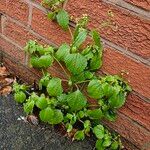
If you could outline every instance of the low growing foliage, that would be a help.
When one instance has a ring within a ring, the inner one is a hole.
[[[28,53],[30,57],[30,66],[38,69],[43,72],[43,76],[39,82],[39,91],[30,93],[29,87],[15,83],[13,87],[15,93],[14,97],[16,101],[23,104],[26,114],[32,114],[35,108],[39,108],[39,116],[40,120],[52,125],[61,124],[65,126],[68,135],[73,135],[73,140],[84,140],[86,136],[94,135],[97,139],[95,147],[99,150],[103,150],[107,149],[116,150],[122,148],[122,144],[119,136],[114,133],[111,133],[101,122],[104,120],[115,121],[117,117],[116,112],[118,109],[124,105],[127,96],[131,89],[129,85],[120,77],[117,75],[110,75],[100,76],[95,74],[97,70],[101,68],[102,64],[102,53],[103,49],[99,34],[96,30],[88,31],[86,27],[88,20],[87,16],[83,16],[78,22],[72,35],[72,43],[70,44],[64,43],[58,48],[50,46],[43,46],[34,41],[29,41],[25,48],[26,53]],[[44,0],[43,3],[51,7],[52,12],[47,15],[52,19],[57,19],[57,21],[62,28],[66,30],[69,28],[69,14],[64,10],[59,8],[62,4],[63,0],[58,0],[54,1]],[[58,64],[66,76],[66,79],[53,76],[47,72],[48,67],[53,67],[54,62]],[[94,42],[84,47],[81,46],[89,34],[92,38]],[[91,99],[95,100],[94,104],[89,101]]]

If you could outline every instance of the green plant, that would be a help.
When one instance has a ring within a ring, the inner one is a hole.
[[[39,92],[29,93],[28,89],[23,85],[15,83],[13,88],[15,93],[14,99],[18,102],[23,103],[24,107],[24,111],[28,114],[32,114],[35,107],[39,108],[39,117],[41,121],[54,125],[57,124],[62,124],[66,129],[68,135],[73,135],[73,140],[83,140],[87,136],[94,134],[97,139],[95,147],[99,150],[111,149],[113,150],[122,149],[122,144],[118,135],[109,131],[101,122],[103,119],[111,121],[116,121],[116,112],[120,107],[124,105],[127,95],[131,90],[130,86],[120,77],[116,75],[107,75],[101,76],[94,74],[102,67],[102,53],[103,49],[99,35],[96,30],[90,31],[86,28],[88,22],[88,18],[85,14],[80,20],[79,18],[73,34],[70,30],[72,38],[71,44],[64,43],[58,48],[50,46],[43,46],[34,41],[29,41],[25,48],[26,53],[28,53],[30,57],[30,63],[31,67],[37,68],[43,72],[43,76],[39,82]],[[53,11],[50,15],[49,13],[50,18],[57,19],[58,22],[65,30],[69,28],[69,19],[68,14],[62,9],[60,7],[64,1],[56,0],[48,1],[50,0],[44,0],[44,4],[49,5]],[[66,78],[64,79],[52,76],[47,71],[49,67],[53,67],[55,61],[58,64],[66,76]],[[84,47],[82,46],[88,35],[92,36],[93,42]],[[96,103],[90,103],[89,99],[94,99]]]

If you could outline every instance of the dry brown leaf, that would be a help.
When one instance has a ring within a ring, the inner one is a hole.
[[[67,134],[69,138],[73,138],[74,135],[77,131],[77,129],[73,128],[71,132],[67,133]]]
[[[28,115],[26,118],[28,122],[33,124],[34,125],[38,125],[39,123],[39,121],[37,117],[33,115]]]
[[[0,67],[0,76],[8,76],[9,74],[9,73],[6,68],[7,67]]]
[[[0,95],[7,95],[11,93],[12,89],[12,87],[11,86],[7,86],[3,88],[0,90]]]

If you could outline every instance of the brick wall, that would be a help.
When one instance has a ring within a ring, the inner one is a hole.
[[[99,26],[101,22],[105,19],[108,10],[112,10],[115,15],[115,21],[118,27],[117,31],[107,29],[99,30],[103,41],[105,49],[103,58],[104,64],[101,70],[105,73],[116,74],[120,74],[122,70],[128,71],[126,72],[130,73],[124,76],[130,83],[134,91],[129,96],[125,106],[119,110],[118,114],[119,116],[117,122],[113,123],[105,122],[111,129],[121,134],[125,145],[127,149],[150,149],[150,1],[148,0],[76,0],[69,0],[68,4],[66,8],[72,16],[77,17],[85,13],[89,15],[91,19],[89,26],[89,29]],[[57,24],[48,20],[46,16],[46,10],[40,4],[40,0],[1,0],[0,5],[0,45],[5,53],[3,60],[10,69],[27,81],[32,81],[40,76],[39,72],[33,69],[29,69],[27,65],[28,61],[23,51],[26,42],[30,39],[35,39],[41,43],[53,45],[59,45],[63,42],[70,42],[70,38],[69,33],[64,32]],[[58,76],[62,75],[56,65],[50,70],[54,75]]]

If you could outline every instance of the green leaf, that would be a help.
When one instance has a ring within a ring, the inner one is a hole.
[[[73,128],[73,127],[69,122],[66,126],[67,130],[67,132],[71,132]]]
[[[119,146],[119,145],[118,141],[114,141],[111,145],[111,149],[113,150],[117,150]]]
[[[80,31],[79,31],[78,35],[76,37],[73,42],[72,47],[78,47],[76,48],[80,47],[81,44],[86,40],[87,34],[87,30],[83,29]]]
[[[116,113],[112,110],[109,110],[105,112],[104,117],[110,121],[114,121],[118,118],[117,117]]]
[[[100,53],[98,53],[94,55],[90,61],[90,68],[91,70],[95,70],[99,69],[102,65],[102,57]]]
[[[78,90],[74,92],[69,94],[67,98],[67,101],[69,106],[71,110],[72,111],[76,111],[80,110],[86,106],[87,100],[85,96]]]
[[[87,115],[92,119],[101,119],[103,117],[103,113],[102,113],[101,109],[96,109],[92,110],[88,110],[87,112]]]
[[[44,109],[48,106],[47,101],[47,100],[44,95],[41,95],[36,102],[37,103],[35,103],[38,108],[43,109]]]
[[[65,30],[68,29],[69,23],[69,17],[68,13],[64,10],[63,9],[59,11],[56,17],[57,19],[58,24]]]
[[[95,146],[97,150],[105,150],[105,147],[103,147],[102,143],[103,145],[103,140],[98,140],[97,139],[96,144]]]
[[[63,90],[61,83],[61,79],[59,78],[52,78],[49,82],[47,86],[47,91],[50,96],[58,96],[62,94]]]
[[[54,20],[56,17],[56,13],[54,12],[48,12],[47,17],[49,18],[47,19]]]
[[[102,89],[105,96],[110,97],[114,92],[114,90],[112,86],[106,82],[102,84]]]
[[[108,100],[111,106],[111,107],[115,108],[119,108],[123,106],[125,102],[125,94],[121,92],[120,93],[116,95],[117,94],[113,94]]]
[[[32,67],[39,68],[40,68],[39,61],[39,57],[33,56],[30,58],[30,63]]]
[[[42,55],[41,57],[33,56],[30,58],[30,64],[33,66],[31,67],[40,68],[47,68],[51,66],[53,62],[53,59],[51,55]]]
[[[100,48],[102,48],[102,46],[99,33],[95,30],[92,31],[92,36],[95,43],[95,45],[96,45]]]
[[[33,112],[34,104],[35,104],[34,101],[33,101],[29,99],[26,104],[25,102],[24,105],[24,111],[28,114],[32,113]]]
[[[48,107],[43,110],[41,110],[39,115],[41,120],[44,122],[49,122],[49,119],[50,121],[53,116],[54,116],[54,112],[53,109],[52,109],[49,107]]]
[[[70,53],[70,46],[67,44],[62,44],[57,51],[55,55],[58,60],[61,61],[59,60],[63,61],[68,54]]]
[[[42,77],[39,82],[39,88],[41,91],[43,85],[43,87],[47,87],[47,86],[51,78],[50,74],[48,73]]]
[[[86,120],[84,123],[84,131],[87,136],[90,131],[91,124],[90,120]]]
[[[86,59],[89,60],[92,58],[93,58],[94,55],[92,51],[91,46],[87,46],[81,53],[84,57],[85,56]]]
[[[30,100],[35,102],[36,104],[36,102],[39,98],[39,96],[34,92],[33,92],[30,97]]]
[[[98,139],[103,139],[105,134],[105,130],[103,126],[102,125],[98,125],[93,128],[93,132]]]
[[[26,99],[26,94],[24,92],[20,91],[16,93],[15,92],[14,97],[15,101],[19,103],[23,103]]]
[[[74,139],[77,140],[84,140],[85,139],[85,135],[83,130],[79,131],[77,131],[74,136]]]
[[[111,144],[111,138],[108,138],[103,141],[103,146],[105,147],[109,147]]]
[[[67,55],[67,57],[65,59],[66,66],[69,71],[74,74],[79,74],[85,69],[87,65],[87,61],[85,57],[78,53],[74,54],[71,54]]]
[[[90,97],[97,99],[99,99],[103,97],[104,95],[102,88],[102,86],[99,80],[95,79],[94,79],[92,80],[91,80],[87,88],[87,91]]]
[[[62,114],[61,110],[55,109],[54,110],[53,116],[52,114],[50,118],[48,121],[48,123],[53,124],[53,125],[61,123],[63,120],[63,112]]]
[[[67,95],[65,94],[61,94],[61,95],[56,98],[58,98],[58,102],[62,105],[67,103]]]
[[[51,46],[48,46],[42,49],[38,50],[40,55],[44,55],[53,54],[54,50],[55,49]]]
[[[39,67],[42,68],[47,68],[51,66],[53,62],[53,57],[50,55],[42,55],[39,59]]]

